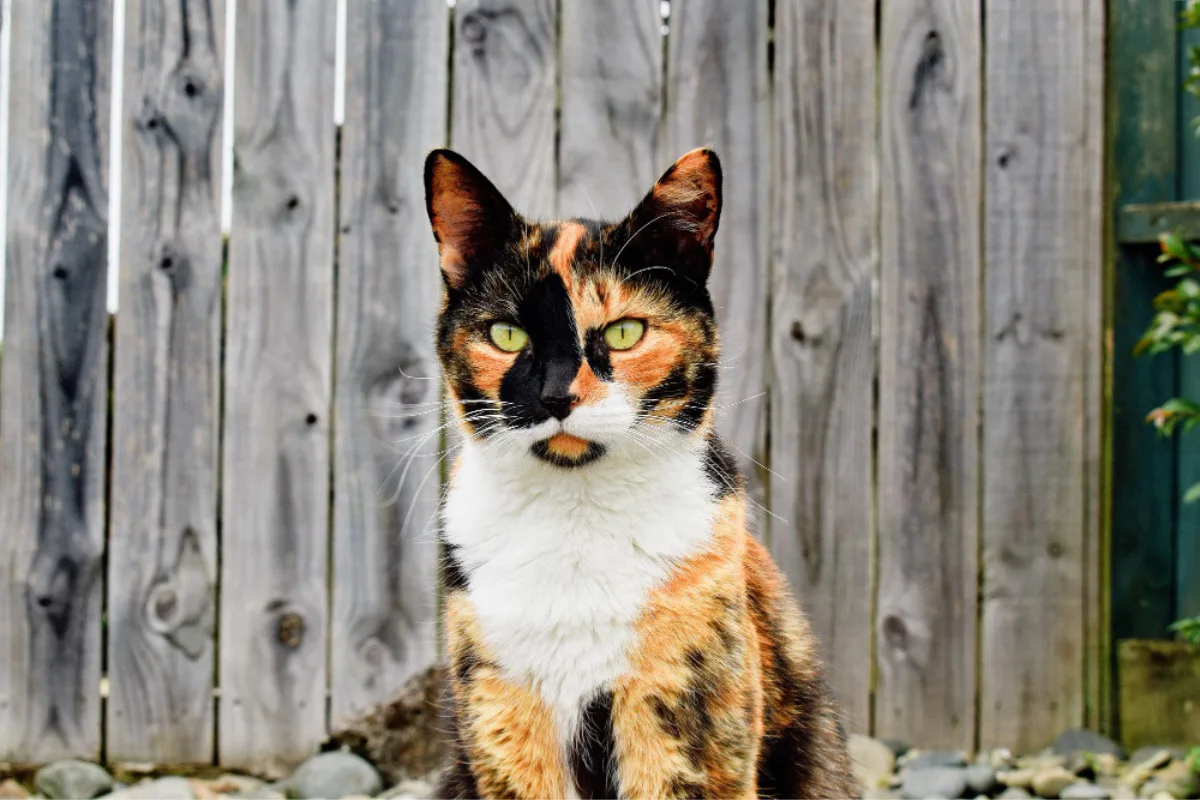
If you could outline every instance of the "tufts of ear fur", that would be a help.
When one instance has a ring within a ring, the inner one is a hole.
[[[504,245],[516,227],[517,215],[498,190],[483,174],[461,155],[446,149],[437,149],[428,154],[425,164],[425,182],[427,210],[438,246],[443,276],[450,288],[461,288],[473,274],[489,263],[489,255]]]
[[[649,263],[671,267],[679,276],[703,286],[711,269],[714,250],[714,238],[718,227],[721,209],[722,174],[719,160],[715,152],[707,148],[699,148],[684,154],[662,175],[651,190],[627,219],[631,245]]]

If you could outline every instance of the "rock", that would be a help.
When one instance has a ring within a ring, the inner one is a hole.
[[[1067,786],[1076,782],[1075,774],[1061,766],[1047,767],[1037,771],[1033,776],[1032,787],[1035,793],[1041,798],[1057,798],[1062,790]]]
[[[1103,787],[1093,784],[1085,782],[1076,782],[1064,788],[1059,796],[1065,800],[1109,800],[1111,794],[1109,790]]]
[[[962,768],[967,765],[965,755],[960,751],[933,751],[927,753],[923,753],[909,760],[906,765],[909,770],[921,770],[936,767]]]
[[[200,781],[208,790],[220,795],[239,797],[246,797],[264,786],[264,782],[258,779],[247,776],[232,774],[226,774],[210,780]]]
[[[861,800],[903,800],[902,795],[889,789],[875,788],[864,789],[861,795]]]
[[[998,772],[996,776],[998,781],[1005,786],[1025,789],[1032,788],[1035,771],[1031,769],[1019,769]]]
[[[863,789],[884,786],[894,771],[896,758],[891,748],[884,743],[866,736],[852,734],[849,738],[848,746],[858,784]]]
[[[7,779],[0,783],[0,800],[23,800],[30,797],[30,793],[22,786],[13,779]]]
[[[426,775],[442,767],[449,759],[448,738],[443,734],[446,726],[442,713],[442,698],[446,684],[445,667],[434,666],[410,678],[392,698],[334,732],[323,749],[347,749],[369,760],[389,784],[397,784],[415,776]]]
[[[35,777],[35,787],[38,792],[46,797],[61,800],[88,800],[111,791],[113,784],[112,776],[103,768],[90,762],[73,759],[67,759],[53,762],[38,771]]]
[[[349,752],[327,752],[308,758],[284,783],[286,793],[289,797],[334,800],[357,794],[376,795],[382,788],[382,780],[378,771],[369,763],[361,757]]]
[[[1084,729],[1073,729],[1064,732],[1056,739],[1051,748],[1053,754],[1065,756],[1083,752],[1095,754],[1108,753],[1120,758],[1124,758],[1124,750],[1120,745],[1111,739],[1096,732]]]
[[[1129,762],[1134,768],[1152,771],[1166,766],[1176,757],[1172,750],[1167,748],[1141,748],[1134,753]],[[1182,760],[1182,755],[1178,757]],[[1181,748],[1178,752],[1182,753]]]
[[[107,800],[197,800],[191,784],[187,779],[179,777],[165,777],[159,779],[143,781],[135,785],[106,796]]]
[[[990,766],[974,765],[966,768],[964,772],[969,790],[976,794],[988,795],[996,788],[996,773]]]
[[[1033,797],[1026,789],[1015,786],[1010,786],[1000,793],[997,797],[1003,800],[1026,800]]]
[[[1005,770],[1014,768],[1016,761],[1011,751],[1006,748],[997,748],[990,750],[980,751],[975,758],[975,764],[983,766],[989,766],[994,770]]]
[[[1111,793],[1112,800],[1136,800],[1137,794],[1133,789],[1123,784],[1120,784],[1112,790]]]
[[[893,739],[881,739],[880,741],[889,747],[892,751],[895,757],[899,758],[909,753],[912,748],[907,743]]]
[[[904,778],[901,790],[902,797],[908,800],[924,800],[934,798],[960,798],[967,789],[967,781],[964,768],[959,767],[933,766],[916,769],[910,769]]]
[[[1116,755],[1105,753],[1096,755],[1093,758],[1094,771],[1100,776],[1116,776],[1119,772],[1121,765],[1121,761]]]
[[[1188,798],[1200,791],[1200,779],[1187,763],[1183,761],[1173,761],[1166,767],[1157,771],[1152,780],[1159,788],[1159,792],[1164,792],[1174,798]]]
[[[406,780],[377,796],[383,800],[426,800],[433,797],[434,787],[430,782],[422,780]]]

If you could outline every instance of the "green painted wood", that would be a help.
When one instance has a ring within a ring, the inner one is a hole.
[[[1200,615],[1200,502],[1186,504],[1179,501],[1176,529],[1175,596],[1177,617]],[[1178,133],[1179,173],[1178,198],[1188,201],[1200,201],[1200,138],[1197,134],[1197,120],[1200,116],[1200,100],[1188,92],[1181,92],[1179,98]],[[1178,456],[1178,492],[1180,496],[1191,486],[1200,482],[1200,431],[1180,436],[1176,444]],[[1200,355],[1180,357],[1179,396],[1200,399]],[[1180,81],[1190,69],[1187,50],[1200,45],[1200,29],[1180,31],[1178,58]],[[1200,213],[1193,224],[1185,227],[1190,235],[1200,240]],[[1200,210],[1200,202],[1192,202],[1191,206]]]
[[[1152,245],[1125,246],[1117,249],[1113,276],[1112,503],[1111,517],[1112,579],[1111,619],[1113,639],[1163,637],[1173,616],[1173,531],[1177,505],[1175,446],[1143,422],[1146,414],[1177,388],[1177,358],[1173,355],[1134,358],[1132,348],[1152,318],[1152,297],[1168,285],[1155,261],[1157,249]],[[1130,203],[1161,202],[1176,199],[1178,95],[1175,0],[1111,0],[1109,26],[1110,122],[1113,139],[1113,199],[1116,209]]]
[[[1163,233],[1174,232],[1186,237],[1200,239],[1200,202],[1190,201],[1170,201],[1172,202],[1129,204],[1117,209],[1115,228],[1116,241],[1124,245],[1157,243]]]

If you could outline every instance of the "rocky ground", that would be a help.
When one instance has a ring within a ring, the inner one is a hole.
[[[1004,749],[981,752],[970,760],[960,751],[919,751],[901,743],[854,736],[851,743],[864,800],[920,800],[924,798],[1073,798],[1077,800],[1132,800],[1137,797],[1158,800],[1177,800],[1200,797],[1200,768],[1183,748],[1146,747],[1127,755],[1119,744],[1106,737],[1083,729],[1062,733],[1050,748],[1034,755],[1016,756]]]

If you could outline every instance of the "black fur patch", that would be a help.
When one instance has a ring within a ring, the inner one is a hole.
[[[721,440],[715,434],[708,438],[705,454],[705,475],[714,486],[716,499],[721,499],[737,490],[741,484],[741,478],[735,461]]]
[[[579,731],[572,745],[569,758],[571,771],[579,794],[585,798],[618,798],[612,706],[613,698],[611,691],[605,690],[592,699],[585,709],[581,718]]]
[[[528,333],[534,345],[523,350],[504,376],[500,386],[500,398],[504,403],[504,415],[512,427],[529,427],[550,418],[550,413],[541,403],[542,396],[566,396],[583,360],[570,299],[561,277],[553,274],[536,282],[518,305],[518,319],[514,321]]]
[[[441,576],[443,584],[448,590],[466,589],[468,581],[468,577],[457,555],[458,546],[447,543],[444,539],[439,543],[441,544],[439,556]]]

